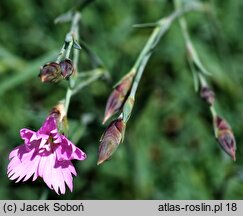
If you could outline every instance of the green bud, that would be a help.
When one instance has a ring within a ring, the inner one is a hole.
[[[130,117],[130,115],[131,115],[134,104],[134,97],[130,97],[132,96],[128,97],[123,107],[123,113],[122,111],[124,122],[127,122]]]

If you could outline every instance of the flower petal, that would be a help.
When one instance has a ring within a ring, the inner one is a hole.
[[[25,145],[23,144],[15,148],[10,152],[9,156],[9,160],[17,156],[18,154],[19,149],[23,146]]]
[[[64,160],[71,160],[75,159],[78,160],[82,160],[86,159],[86,155],[82,150],[77,147],[63,135],[61,135],[62,139],[62,141],[61,145],[58,146],[56,150],[57,156],[57,158],[59,161]]]
[[[52,132],[51,131],[56,129],[57,127],[56,121],[54,117],[52,116],[48,116],[47,118],[40,129],[38,131],[39,134],[44,134],[48,135]]]
[[[46,156],[42,156],[40,160],[40,161],[37,172],[40,177],[43,177],[43,175],[47,161],[47,157]]]
[[[32,137],[35,136],[36,132],[33,131],[25,128],[24,128],[20,130],[20,134],[21,138],[25,141],[25,144],[29,144]]]
[[[41,157],[41,156],[37,154],[34,158],[33,161],[34,162],[29,163],[30,165],[27,170],[28,170],[28,172],[23,180],[23,182],[28,180],[31,176],[33,176],[34,173],[36,177],[36,175],[38,167]],[[18,179],[17,182],[19,181]]]
[[[66,161],[68,162],[72,165],[70,167],[70,165],[67,167],[70,172],[75,176],[77,176],[77,173],[74,167],[71,163],[70,161]]]
[[[70,158],[70,160],[76,159],[77,160],[84,160],[88,157],[87,156],[83,151],[76,147],[76,150],[75,150]]]
[[[10,152],[9,156],[10,162],[8,166],[8,170],[14,168],[16,168],[17,164],[18,166],[21,161],[23,156],[23,155],[29,152],[30,152],[26,147],[26,146],[27,145],[23,144],[17,147],[12,151]],[[31,154],[32,155],[33,151]]]
[[[63,168],[62,171],[63,176],[64,180],[71,192],[72,192],[73,188],[73,181],[72,174],[69,169],[68,166],[67,168]],[[71,162],[70,161],[70,165],[68,165],[73,167],[74,170],[75,168],[73,166]]]
[[[65,193],[65,184],[62,172],[62,168],[59,164],[59,166],[55,165],[53,168],[52,175],[52,183],[53,187],[57,194],[58,194],[59,190],[60,187],[60,189],[61,194],[63,194]],[[58,161],[55,162],[58,163]]]
[[[16,183],[17,182],[24,178],[23,182],[24,181],[28,180],[37,170],[38,161],[39,161],[38,157],[33,156],[35,151],[35,149],[32,150],[28,152],[25,152],[21,158],[17,156],[12,158],[8,166],[8,178],[9,176],[10,180],[14,180],[17,179]],[[18,155],[19,153],[19,151],[23,151],[24,147],[22,144],[19,149],[17,153]]]
[[[45,157],[46,162],[44,167],[43,170],[43,176],[42,176],[44,181],[47,185],[49,188],[53,190],[52,183],[52,172],[54,164],[54,155],[52,154],[49,155]]]
[[[43,148],[43,146],[47,143],[49,136],[45,136],[43,134],[39,145],[39,149]]]

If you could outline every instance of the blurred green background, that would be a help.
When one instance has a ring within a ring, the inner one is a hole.
[[[74,191],[61,196],[48,189],[41,179],[16,184],[8,179],[6,173],[9,152],[15,147],[23,143],[18,134],[21,128],[28,128],[38,130],[49,111],[65,94],[66,84],[42,84],[37,77],[40,67],[45,63],[55,59],[63,43],[65,36],[70,27],[69,23],[54,25],[53,20],[59,15],[66,12],[77,3],[73,0],[51,0],[47,1],[35,0],[1,0],[0,7],[0,169],[0,199],[243,199],[243,148],[241,144],[243,139],[243,75],[242,70],[243,50],[242,29],[243,15],[243,1],[239,0],[230,1],[206,0],[212,10],[211,16],[196,11],[186,15],[192,40],[204,65],[213,75],[209,77],[210,83],[216,93],[216,107],[220,114],[226,118],[231,125],[238,145],[236,162],[232,162],[219,147],[214,137],[211,117],[207,106],[194,91],[192,75],[186,60],[184,44],[178,22],[175,22],[157,47],[148,64],[138,90],[134,110],[128,123],[124,142],[109,161],[99,166],[96,165],[99,139],[106,127],[101,124],[107,98],[114,84],[130,69],[151,33],[151,29],[134,29],[132,24],[153,22],[173,12],[173,2],[168,0],[136,0],[132,1],[96,0],[83,10],[80,36],[101,59],[110,72],[111,80],[100,79],[84,89],[72,99],[68,115],[70,126],[69,138],[88,154],[87,160],[79,162],[74,161],[78,174],[74,179]],[[79,70],[91,70],[91,65],[85,53],[81,51]]]

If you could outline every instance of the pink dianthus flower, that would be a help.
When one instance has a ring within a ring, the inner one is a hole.
[[[9,154],[10,161],[7,169],[8,177],[12,180],[16,180],[16,182],[29,180],[33,175],[33,182],[38,178],[36,177],[41,177],[50,189],[54,190],[58,194],[65,194],[65,182],[71,192],[73,188],[73,179],[72,175],[77,175],[76,171],[71,161],[72,159],[83,160],[86,158],[86,154],[78,148],[62,134],[58,133],[57,121],[54,115],[49,115],[40,129],[36,132],[25,128],[20,130],[20,135],[24,142],[25,143],[17,147]]]

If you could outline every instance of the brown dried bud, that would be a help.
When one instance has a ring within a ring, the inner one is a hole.
[[[60,103],[53,107],[50,113],[50,114],[55,116],[56,120],[60,121],[58,122],[64,121],[62,120],[66,117],[66,113],[65,109],[64,104],[60,102]]]
[[[221,147],[235,162],[236,159],[235,153],[236,151],[236,144],[235,140],[234,135],[229,124],[223,119],[221,117],[217,116],[218,117],[215,117],[214,121],[216,132],[216,137]]]
[[[215,100],[215,93],[207,86],[203,86],[201,89],[200,94],[201,98],[206,101],[209,105],[213,105]]]
[[[73,74],[74,70],[73,64],[71,60],[69,59],[64,59],[66,60],[62,60],[60,63],[61,70],[61,74],[65,80],[66,79],[67,79]]]
[[[121,81],[117,84],[112,92],[109,97],[106,106],[105,113],[103,123],[104,124],[108,119],[119,111],[124,103],[126,97],[131,88],[131,87],[135,73],[136,72],[132,70],[132,71],[123,77]]]
[[[40,70],[39,76],[42,82],[57,82],[61,80],[62,79],[61,72],[61,68],[59,64],[55,62],[52,62],[45,64]]]
[[[99,148],[98,155],[98,160],[97,165],[101,164],[102,163],[111,157],[111,155],[115,152],[118,147],[120,143],[122,143],[125,131],[126,126],[125,122],[121,119],[117,119],[110,123],[106,130],[102,136],[100,141],[101,141]]]
[[[68,134],[67,133],[68,128],[67,121],[66,112],[64,104],[61,101],[60,103],[53,107],[49,115],[50,116],[54,117],[57,123],[58,129],[60,133]]]

